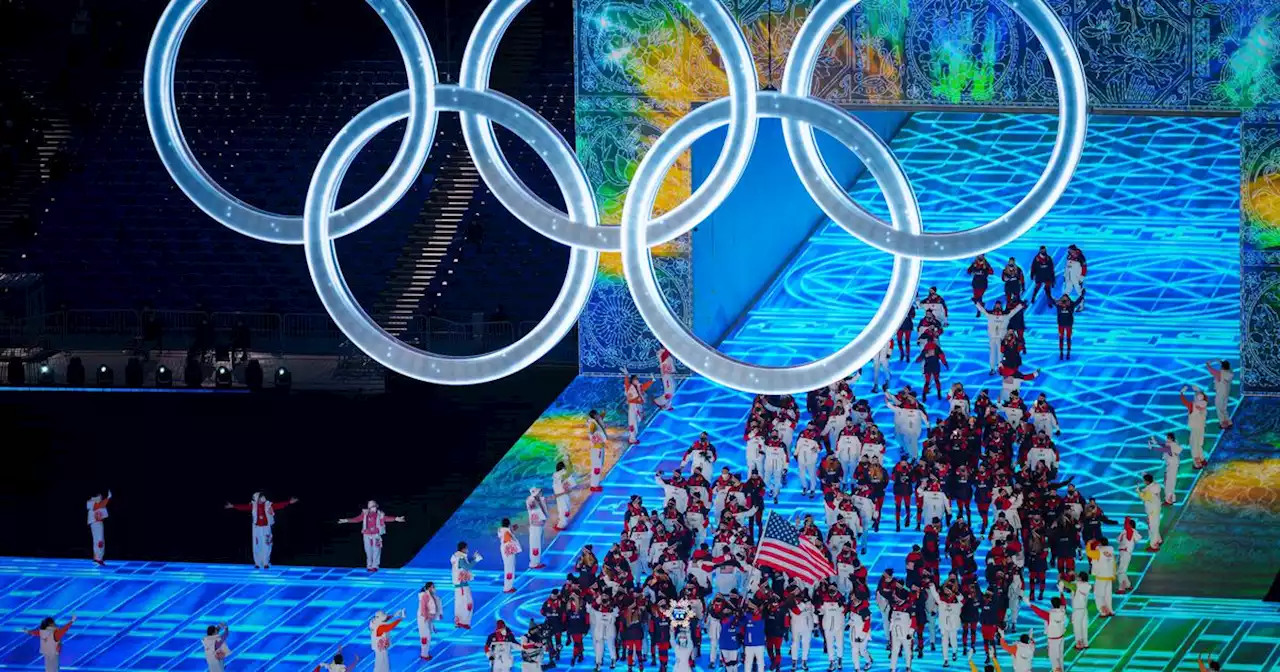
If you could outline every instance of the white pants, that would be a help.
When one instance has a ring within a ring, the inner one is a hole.
[[[897,663],[900,656],[905,656],[907,670],[911,667],[913,650],[911,644],[912,629],[909,615],[904,612],[895,612],[892,617],[890,636],[891,651],[890,656],[890,671],[897,670]]]
[[[1231,423],[1228,412],[1229,391],[1215,390],[1214,402],[1219,424],[1221,426]]]
[[[837,662],[843,660],[844,624],[843,613],[822,614],[822,628],[824,639],[826,643],[828,656],[830,663],[829,667],[834,668]]]
[[[1074,260],[1067,260],[1066,269],[1064,275],[1064,294],[1079,294],[1083,287],[1083,269],[1080,263]]]
[[[1198,463],[1203,462],[1205,458],[1203,449],[1205,436],[1205,421],[1203,419],[1193,422],[1189,422],[1189,445],[1193,459]]]
[[[856,613],[848,615],[850,636],[851,656],[855,670],[861,669],[861,661],[865,658],[868,662],[868,670],[872,660],[868,650],[869,632],[864,632],[864,620],[862,616]]]
[[[600,487],[605,452],[603,445],[593,445],[590,451],[591,470],[590,481],[590,488],[595,489]]]
[[[714,661],[718,660],[719,652],[719,643],[721,627],[721,622],[717,619],[712,617],[707,622],[708,638],[710,641],[709,658],[712,662],[712,667],[715,668]]]
[[[471,590],[469,586],[461,586],[454,589],[454,611],[456,624],[469,627],[470,626],[473,610],[473,606]]]
[[[628,413],[628,437],[630,442],[634,443],[638,442],[639,425],[643,415],[642,404],[627,403]]]
[[[1062,636],[1055,638],[1047,638],[1048,657],[1051,665],[1051,670],[1058,672],[1064,671],[1064,649]]]
[[[1112,586],[1114,580],[1102,578],[1095,578],[1094,584],[1094,595],[1095,603],[1100,614],[1112,613]]]
[[[543,566],[541,557],[543,536],[545,527],[543,524],[533,525],[531,524],[528,529],[529,555],[529,568],[535,568]]]
[[[881,370],[884,372],[883,378],[884,378],[883,386],[888,387],[890,380],[889,359],[882,360],[878,357],[873,360],[873,386],[880,386]]]
[[[380,565],[382,549],[382,535],[374,534],[363,534],[364,549],[366,556],[368,569],[378,569]]]
[[[1000,350],[1001,341],[999,337],[989,335],[989,367],[991,371],[995,371],[1000,360],[1001,354],[1001,348]]]
[[[1164,501],[1169,504],[1175,503],[1176,499],[1177,477],[1179,465],[1179,460],[1169,457],[1165,457]]]
[[[89,524],[91,533],[93,549],[92,550],[94,560],[100,562],[104,559],[105,551],[104,525],[100,521]]]
[[[58,672],[60,669],[60,654],[56,653],[51,654],[46,654],[44,657],[44,666],[45,672]],[[212,665],[209,669],[213,670]],[[221,672],[220,669],[215,672]]]
[[[260,526],[255,524],[252,531],[252,544],[254,563],[256,567],[264,567],[269,566],[271,557],[272,546],[273,542],[272,537],[272,528],[268,525]]]
[[[766,672],[765,650],[764,646],[755,645],[755,646],[744,646],[745,658],[743,672],[751,672],[758,666],[760,672]]]
[[[766,456],[764,463],[764,472],[763,476],[766,484],[767,491],[775,493],[780,489],[782,474],[786,463],[779,457],[774,457]]]
[[[570,515],[570,498],[567,493],[560,495],[556,495],[555,499],[559,520],[557,524],[558,528],[563,529],[567,527]]]
[[[504,652],[496,655],[492,658],[491,672],[510,672],[513,664],[512,655],[508,652]],[[387,667],[383,669],[379,669],[375,664],[375,672],[390,672],[389,662]]]
[[[816,471],[816,463],[813,462],[801,461],[798,468],[799,470],[800,482],[802,490],[816,490],[818,487],[818,481]]]
[[[666,409],[670,409],[675,387],[673,374],[662,374],[661,378],[663,385],[663,394],[655,402],[660,407]]]
[[[740,652],[739,650],[722,650],[720,653],[727,672],[736,672],[737,670]]]
[[[793,622],[791,630],[791,655],[793,663],[793,668],[799,665],[803,665],[807,666],[808,659],[812,641],[812,623],[807,623],[808,627],[800,627]]]
[[[941,632],[941,643],[944,662],[946,662],[948,657],[949,652],[958,648],[957,632],[960,628],[960,623],[951,617],[941,617],[938,621]]]
[[[514,580],[516,560],[516,554],[502,554],[503,574],[504,579],[503,588],[504,591],[514,591]]]
[[[614,643],[615,638],[611,632],[599,631],[594,627],[590,632],[594,650],[595,660],[595,666],[598,668],[603,665],[606,650],[610,651],[610,660],[611,664],[617,662],[617,652]]]
[[[1148,525],[1148,544],[1154,547],[1158,547],[1162,542],[1162,537],[1160,533],[1161,511],[1160,505],[1157,501],[1154,505],[1147,505],[1146,510]]]
[[[225,668],[225,660],[217,659],[206,655],[206,661],[208,666],[209,672],[224,672]],[[52,657],[52,667],[50,657],[45,657],[45,666],[46,672],[56,672],[59,668],[58,666],[57,655]]]
[[[903,455],[909,456],[913,460],[919,459],[920,445],[920,430],[911,431],[907,431],[898,433],[902,446]]]
[[[417,618],[418,631],[420,638],[420,657],[424,659],[430,657],[429,648],[432,637],[434,624],[427,619],[420,615]]]
[[[1122,592],[1126,592],[1133,587],[1127,575],[1128,570],[1132,559],[1132,553],[1127,551],[1120,551],[1117,571],[1117,589]]]
[[[1083,608],[1077,609],[1073,607],[1071,617],[1076,646],[1088,646],[1088,619],[1087,608]]]

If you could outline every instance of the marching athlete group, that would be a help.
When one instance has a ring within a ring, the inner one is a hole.
[[[653,476],[665,493],[657,508],[631,495],[617,540],[599,555],[590,543],[579,551],[573,573],[541,603],[539,620],[519,637],[501,620],[484,647],[495,672],[540,670],[544,656],[602,667],[691,670],[706,645],[714,668],[780,671],[786,650],[793,669],[808,670],[811,652],[825,650],[828,669],[869,668],[877,655],[887,655],[891,671],[939,648],[944,667],[963,655],[1009,653],[1016,671],[1029,670],[1039,641],[1043,641],[1053,670],[1063,670],[1063,643],[1070,627],[1075,648],[1088,648],[1088,601],[1092,595],[1100,618],[1112,616],[1111,596],[1131,589],[1127,568],[1144,538],[1133,519],[1114,520],[1067,478],[1055,438],[1061,434],[1055,409],[1043,393],[1028,406],[1019,389],[1039,372],[1024,373],[1026,279],[1013,258],[1000,273],[1005,297],[987,308],[985,297],[993,267],[981,255],[969,266],[976,314],[987,321],[991,370],[1002,382],[997,396],[942,382],[942,368],[949,366],[941,343],[952,319],[947,304],[934,287],[915,305],[896,336],[873,359],[871,397],[858,399],[853,389],[861,374],[807,394],[803,409],[791,395],[755,397],[744,428],[746,472],[718,465],[719,451],[704,432],[666,472]],[[815,510],[788,523],[810,548],[820,549],[832,572],[814,577],[755,557],[768,512],[793,477]],[[530,568],[540,568],[544,525],[564,529],[571,519],[569,492],[578,485],[562,462],[551,481],[557,517],[554,521],[540,488],[532,488],[526,501],[528,550],[508,519],[498,527],[505,592],[514,592],[515,560],[527,550]],[[1053,260],[1042,247],[1031,264],[1032,302],[1042,290],[1057,313],[1060,359],[1070,359],[1074,316],[1084,308],[1085,255],[1073,245],[1067,249],[1066,288],[1055,300]],[[1161,508],[1172,503],[1181,447],[1172,434],[1149,442],[1167,464],[1163,480],[1147,473],[1136,489],[1147,513],[1147,550],[1159,550]],[[897,566],[873,577],[861,559],[881,528],[891,494],[894,531],[913,530],[921,535]],[[269,568],[275,512],[298,500],[273,503],[257,492],[248,504],[226,506],[251,513],[254,565]],[[472,569],[482,558],[461,543],[451,560],[455,627],[469,630],[474,609],[470,588]],[[385,525],[405,518],[385,515],[372,500],[359,515],[338,522],[361,524],[369,572],[378,571]],[[1205,467],[1203,444],[1209,398],[1203,390],[1183,388],[1195,468]],[[429,660],[435,622],[444,618],[443,603],[430,582],[420,592],[416,611],[422,659]],[[389,670],[390,633],[401,621],[380,611],[369,624],[376,671]],[[637,444],[649,383],[625,374],[629,444]],[[600,491],[607,435],[602,415],[593,411],[586,428],[592,451],[590,490]],[[108,493],[86,503],[95,563],[104,564]],[[47,669],[55,670],[67,628],[47,619],[36,631]],[[1219,424],[1225,430],[1232,369],[1225,361],[1209,363]],[[923,387],[890,389],[889,364],[896,347],[899,360],[922,363]],[[228,654],[228,627],[220,623],[202,639],[210,669],[220,671]],[[665,349],[659,357],[664,390],[654,401],[659,410],[672,408],[674,361]],[[1018,615],[1024,607],[1042,619],[1041,635],[1018,632]],[[872,413],[880,403],[892,412],[894,452]],[[346,670],[341,652],[315,669]],[[931,390],[943,404],[931,416],[927,406]],[[676,606],[690,614],[673,630]],[[870,644],[874,633],[881,635],[885,653]]]

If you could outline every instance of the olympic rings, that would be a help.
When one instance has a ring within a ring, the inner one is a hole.
[[[162,161],[174,181],[197,207],[226,227],[256,239],[280,244],[302,244],[302,218],[265,211],[242,201],[219,185],[200,165],[182,133],[174,93],[174,79],[179,49],[188,27],[207,0],[171,0],[157,24],[146,56],[143,80],[144,107],[151,136]],[[362,228],[390,210],[410,189],[425,164],[436,133],[435,93],[437,78],[436,64],[422,26],[404,0],[367,0],[390,30],[401,53],[408,73],[411,110],[405,136],[388,171],[367,193],[338,212],[344,216],[342,224],[334,227],[333,237],[342,237]]]
[[[650,245],[668,242],[688,232],[714,212],[730,193],[742,175],[751,155],[757,133],[755,92],[757,79],[755,64],[743,33],[720,0],[683,0],[688,8],[703,24],[720,51],[727,75],[731,106],[728,132],[721,155],[705,181],[687,200],[651,223]],[[498,200],[521,221],[543,235],[569,246],[605,251],[620,251],[620,231],[617,227],[585,228],[539,198],[512,171],[499,147],[491,123],[464,111],[461,116],[464,137],[482,178]],[[460,79],[460,86],[485,91],[499,42],[515,16],[530,0],[493,0],[480,18],[464,53]]]
[[[412,114],[411,93],[403,90],[374,104],[353,119],[335,137],[320,160],[307,195],[304,211],[304,245],[309,273],[324,306],[344,334],[375,361],[400,374],[428,382],[456,385],[476,384],[498,379],[527,367],[549,351],[572,328],[593,287],[598,252],[572,247],[566,279],[552,309],[533,330],[509,346],[482,355],[463,357],[442,356],[414,348],[383,330],[359,305],[342,276],[329,226],[342,221],[343,214],[333,212],[341,182],[352,160],[371,138],[389,125]],[[599,218],[585,174],[571,148],[548,122],[530,108],[499,93],[440,84],[437,102],[442,111],[468,111],[498,122],[540,150],[559,185],[573,220],[594,228]]]
[[[913,235],[900,229],[893,229],[858,206],[831,176],[815,140],[811,127],[793,119],[782,120],[787,151],[805,187],[826,214],[861,241],[886,252],[929,260],[952,260],[987,252],[1009,243],[1034,227],[1061,197],[1082,155],[1087,125],[1087,89],[1081,60],[1064,25],[1044,0],[1002,0],[1025,20],[1044,47],[1056,77],[1059,105],[1059,125],[1054,148],[1044,172],[1028,194],[1008,212],[986,224],[960,232]],[[820,50],[834,27],[861,0],[819,0],[796,36],[785,67],[781,91],[789,95],[807,97]]]
[[[144,102],[150,132],[164,166],[184,193],[204,212],[223,225],[261,241],[303,245],[309,272],[324,306],[346,337],[377,362],[403,375],[438,384],[464,385],[494,380],[521,370],[546,353],[571,329],[591,292],[600,251],[621,251],[625,277],[640,314],[661,343],[696,372],[720,384],[755,393],[790,393],[822,387],[859,369],[892,336],[913,305],[923,260],[948,260],[991,251],[1030,230],[1059,199],[1080,160],[1087,122],[1086,91],[1081,61],[1060,21],[1042,0],[1006,0],[1044,44],[1058,81],[1060,125],[1048,166],[1030,193],[1009,212],[982,226],[956,233],[925,233],[913,188],[888,146],[862,123],[834,106],[809,97],[809,85],[824,38],[859,0],[820,0],[797,35],[785,69],[782,93],[757,91],[756,69],[744,36],[720,0],[681,0],[703,24],[722,55],[730,96],[706,104],[672,125],[642,159],[626,197],[621,227],[600,227],[598,208],[581,162],[565,139],[538,113],[487,86],[498,44],[513,19],[529,0],[493,0],[483,13],[464,53],[459,86],[438,84],[436,64],[422,26],[404,0],[367,0],[391,31],[409,73],[409,89],[378,101],[352,119],[331,141],[312,176],[302,217],[275,214],[249,205],[225,190],[203,170],[184,138],[176,112],[174,76],[179,48],[188,27],[206,0],[171,0],[154,31],[144,70]],[[794,367],[762,367],[733,360],[703,343],[669,312],[656,282],[648,249],[687,233],[722,204],[741,178],[753,149],[760,116],[782,118],[787,151],[806,188],[826,214],[861,241],[896,255],[885,301],[858,337],[828,357]],[[435,354],[407,345],[379,327],[356,302],[341,272],[333,241],[370,224],[406,194],[425,165],[441,110],[459,112],[465,139],[484,182],[519,220],[546,236],[572,247],[566,279],[551,310],[533,330],[510,346],[480,356],[456,357]],[[710,175],[689,199],[661,217],[651,216],[657,193],[675,158],[712,129],[728,124],[727,141]],[[814,141],[813,128],[821,128],[853,150],[880,186],[890,207],[890,225],[861,209],[834,181]],[[390,167],[374,187],[346,208],[335,211],[337,194],[351,161],[373,136],[400,119],[408,119],[406,135]],[[492,123],[503,125],[527,142],[547,163],[565,199],[567,214],[545,203],[513,173],[496,141]]]
[[[859,336],[833,354],[810,363],[787,367],[766,367],[744,363],[728,357],[705,344],[669,311],[655,279],[649,254],[648,219],[664,177],[678,156],[704,134],[726,123],[728,100],[723,98],[700,107],[674,125],[650,149],[635,172],[622,217],[622,260],[631,295],[647,325],[668,350],[693,371],[728,387],[760,394],[783,394],[816,389],[847,376],[869,361],[907,316],[916,296],[922,264],[919,258],[896,256],[885,301]],[[858,119],[823,101],[763,91],[757,93],[761,116],[800,120],[808,126],[818,126],[854,151],[883,190],[894,228],[916,236],[923,232],[918,202],[902,169],[883,140]]]

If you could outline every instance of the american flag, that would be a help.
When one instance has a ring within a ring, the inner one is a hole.
[[[817,547],[810,539],[800,536],[798,528],[791,524],[783,517],[771,512],[767,521],[757,551],[756,562],[758,566],[770,567],[810,584],[835,575],[836,571],[824,549]]]

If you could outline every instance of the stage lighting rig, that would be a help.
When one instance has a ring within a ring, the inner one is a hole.
[[[164,365],[160,365],[157,369],[155,375],[155,383],[157,388],[171,388],[173,384],[173,371]]]
[[[288,391],[291,387],[291,374],[286,367],[280,366],[276,371],[274,377],[274,387],[281,390]]]
[[[96,375],[96,382],[99,387],[111,387],[114,382],[114,374],[112,368],[106,365],[101,365],[98,369]]]
[[[54,374],[51,367],[45,363],[39,366],[38,384],[42,386],[49,386],[54,384]]]
[[[231,371],[227,366],[219,365],[216,370],[215,375],[215,386],[220,389],[226,389],[231,387],[233,383],[233,376]]]

